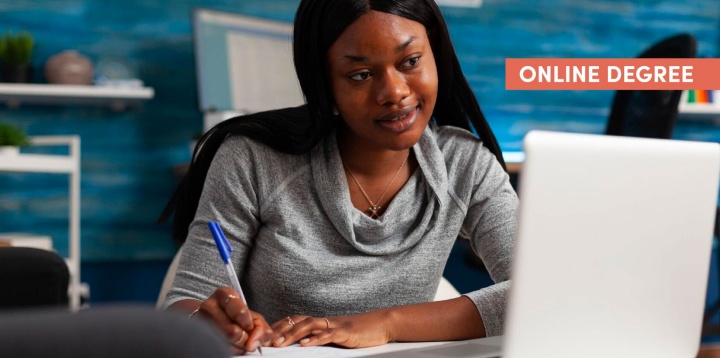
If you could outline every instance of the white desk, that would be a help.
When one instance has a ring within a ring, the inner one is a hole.
[[[442,344],[447,342],[420,342],[416,343],[391,343],[383,346],[358,349],[346,349],[327,347],[322,347],[304,348],[297,346],[292,346],[285,348],[263,348],[264,357],[316,357],[320,358],[329,357],[355,357],[370,356],[383,353],[397,352],[410,349],[434,346]],[[720,346],[716,343],[702,344],[698,353],[697,358],[720,358]],[[259,352],[251,352],[244,356],[237,357],[260,357]],[[503,337],[492,337],[491,340],[501,340]]]
[[[279,348],[263,347],[263,357],[288,357],[299,358],[312,357],[316,358],[333,357],[360,357],[418,348],[428,347],[442,344],[447,342],[416,342],[414,343],[392,343],[375,347],[355,349],[348,349],[322,346],[316,347],[302,347],[295,345],[283,348]],[[261,355],[256,351],[240,357],[250,357],[255,356],[260,357]]]

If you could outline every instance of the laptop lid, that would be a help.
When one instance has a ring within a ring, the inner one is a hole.
[[[504,358],[550,357],[610,357],[618,355],[640,357],[694,357],[699,346],[717,201],[720,167],[720,144],[534,131],[524,139],[525,160],[520,178],[520,200],[518,239],[513,264],[512,287],[508,303],[503,354]]]

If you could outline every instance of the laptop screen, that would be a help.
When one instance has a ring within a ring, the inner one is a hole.
[[[641,356],[664,357],[694,356],[698,348],[709,266],[720,170],[720,144],[567,133],[530,132],[523,141],[526,158],[520,178],[520,202],[518,238],[513,264],[512,284],[505,332],[506,336],[504,357],[578,357]]]

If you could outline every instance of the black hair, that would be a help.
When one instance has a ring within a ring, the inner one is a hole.
[[[217,150],[228,135],[245,135],[284,153],[297,154],[306,154],[340,123],[339,117],[332,114],[333,99],[327,76],[327,51],[347,27],[362,15],[374,10],[403,17],[423,24],[427,30],[438,72],[438,92],[432,120],[438,125],[450,125],[470,130],[474,129],[486,147],[494,154],[500,164],[506,167],[498,143],[480,108],[476,99],[462,72],[450,38],[446,24],[434,0],[302,0],[297,11],[294,24],[293,57],[298,79],[307,104],[299,107],[275,110],[236,117],[222,122],[203,135],[198,142],[188,171],[160,216],[159,221],[165,221],[174,210],[173,239],[179,243],[184,242],[191,222],[194,218],[209,166]]]

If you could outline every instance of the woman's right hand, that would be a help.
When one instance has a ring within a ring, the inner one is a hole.
[[[220,287],[210,297],[201,303],[198,309],[192,316],[199,316],[211,320],[225,335],[233,347],[234,354],[238,355],[255,350],[261,345],[268,346],[274,339],[274,332],[262,315],[249,309],[235,291],[229,287]]]

